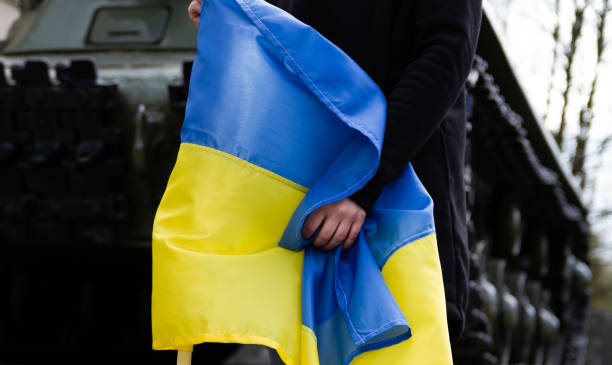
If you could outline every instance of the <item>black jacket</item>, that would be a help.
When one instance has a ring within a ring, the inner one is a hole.
[[[464,328],[468,294],[468,256],[463,171],[465,147],[465,82],[472,65],[481,19],[481,0],[268,0],[273,4],[287,11],[303,22],[311,26],[342,49],[362,67],[384,92],[387,100],[387,119],[380,166],[376,174],[364,188],[350,197],[367,210],[373,205],[384,184],[397,176],[410,161],[418,176],[433,199],[437,239],[444,279],[449,325],[452,340],[459,337]]]

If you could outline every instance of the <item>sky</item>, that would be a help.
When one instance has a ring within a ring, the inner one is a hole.
[[[551,74],[554,44],[552,34],[556,18],[554,11],[554,0],[484,0],[488,15],[494,19],[510,60],[536,114],[542,117],[546,114],[546,104]],[[609,101],[612,94],[612,16],[608,16],[606,33],[609,45],[604,53],[599,72],[597,91],[594,106],[591,136],[587,150],[590,157],[587,161],[587,171],[592,179],[583,193],[584,200],[591,213],[589,219],[592,225],[593,232],[597,234],[604,247],[595,253],[612,263],[612,217],[605,219],[598,218],[598,213],[604,210],[612,209],[612,182],[612,146],[600,157],[594,152],[603,139],[612,135],[612,105]],[[566,140],[561,160],[569,167],[569,153],[574,147],[573,139],[578,131],[578,112],[586,102],[590,85],[594,76],[596,57],[596,14],[592,11],[585,13],[585,23],[573,69],[575,82],[569,99],[568,110]],[[553,79],[554,90],[551,96],[551,102],[548,119],[542,122],[550,131],[556,131],[559,125],[562,103],[562,92],[565,86],[565,78],[563,68],[566,61],[562,54],[564,50],[560,49],[560,56]],[[567,45],[573,21],[573,8],[574,0],[561,0],[561,24],[560,35],[563,43]],[[593,0],[593,6],[599,8],[602,0]]]
[[[494,20],[514,69],[537,115],[544,116],[546,112],[546,104],[553,50],[552,30],[555,23],[554,0],[484,0],[486,12]],[[590,220],[593,230],[604,244],[603,249],[595,254],[605,257],[612,263],[612,216],[606,219],[597,219],[597,213],[603,210],[612,209],[612,185],[612,145],[602,157],[591,157],[587,164],[592,178],[583,195],[586,203],[591,210]],[[587,11],[585,28],[580,42],[574,70],[576,83],[570,98],[568,109],[568,141],[565,150],[571,150],[573,146],[571,140],[577,133],[578,110],[586,101],[588,87],[593,77],[595,58],[595,14]],[[600,67],[599,83],[595,103],[591,140],[589,148],[591,155],[601,140],[612,135],[612,105],[609,101],[612,90],[612,15],[608,21],[606,35],[610,45],[603,56],[603,63]],[[561,57],[556,69],[554,80],[554,91],[552,95],[549,117],[544,123],[551,130],[557,130],[562,102],[561,93],[565,84],[562,67],[565,57]],[[569,37],[573,16],[573,0],[561,0],[561,38],[565,43]],[[18,15],[14,8],[9,6],[5,0],[0,0],[0,41],[4,38],[9,26]],[[569,167],[569,153],[564,153],[562,158]],[[593,0],[595,6],[599,6],[602,0]]]

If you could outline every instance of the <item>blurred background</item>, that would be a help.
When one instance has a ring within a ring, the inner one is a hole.
[[[187,17],[188,0],[0,0],[0,253],[0,363],[174,363],[174,351],[151,352],[150,305],[151,265],[150,241],[152,221],[176,155],[195,48],[196,30]],[[611,0],[484,0],[485,11],[476,61],[468,80],[469,102],[469,129],[465,176],[470,224],[471,273],[468,324],[464,337],[452,346],[456,364],[612,364],[612,349],[606,336],[612,332],[612,190],[612,102],[612,49],[607,44],[612,37]],[[236,356],[237,346],[211,345],[194,357],[194,363],[215,364],[262,363],[255,355]]]

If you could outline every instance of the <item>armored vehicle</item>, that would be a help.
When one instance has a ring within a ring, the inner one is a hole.
[[[186,13],[186,0],[25,0],[20,3],[22,13],[0,48],[0,295],[0,337],[0,362],[120,362],[131,356],[141,362],[173,363],[175,353],[151,351],[150,311],[151,256],[150,247],[152,220],[176,156],[197,32]],[[469,78],[470,123],[465,178],[469,203],[471,264],[470,301],[466,333],[453,347],[456,364],[580,364],[584,362],[585,338],[584,330],[589,280],[586,210],[571,177],[566,171],[549,136],[532,111],[490,22],[485,17],[478,51],[480,55]],[[218,363],[232,347],[212,346],[205,363]]]
[[[67,354],[98,354],[107,361],[117,354],[132,354],[142,359],[164,356],[172,363],[171,354],[152,355],[149,314],[151,271],[150,237],[153,217],[175,159],[189,80],[190,63],[194,56],[197,30],[187,17],[185,1],[155,0],[97,1],[65,0],[21,1],[21,16],[12,26],[0,51],[0,241],[3,253],[0,257],[0,297],[10,299],[0,301],[0,361],[67,361]]]
[[[470,301],[465,336],[453,345],[455,364],[584,364],[587,344],[586,320],[591,274],[588,264],[588,248],[589,226],[586,219],[587,211],[573,177],[559,157],[559,152],[550,134],[533,111],[496,33],[495,23],[486,16],[486,5],[477,52],[478,56],[468,82],[469,102],[468,149],[466,157],[465,179],[467,191],[471,260]]]

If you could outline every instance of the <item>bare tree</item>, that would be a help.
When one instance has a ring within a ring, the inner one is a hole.
[[[586,150],[593,118],[593,109],[599,73],[599,67],[602,61],[603,54],[606,46],[605,31],[607,17],[611,9],[611,5],[610,0],[602,0],[602,7],[597,12],[597,41],[596,50],[597,50],[594,76],[590,86],[589,96],[586,105],[582,107],[579,117],[579,133],[575,136],[576,146],[572,159],[572,173],[580,179],[580,186],[584,189],[587,178],[585,168],[586,154]],[[608,143],[609,139],[604,139],[599,149],[598,154],[603,153]]]
[[[548,118],[552,94],[554,86],[554,77],[559,56],[560,36],[560,26],[561,22],[560,5],[560,0],[555,0],[554,13],[555,11],[555,22],[552,35],[553,41],[553,54],[551,67],[550,80],[547,95],[546,107],[546,111],[544,116],[544,120],[547,120]]]
[[[566,83],[563,93],[563,103],[561,113],[561,119],[559,128],[555,134],[554,132],[554,137],[560,149],[562,150],[565,135],[566,123],[566,116],[570,92],[572,88],[573,76],[573,65],[578,45],[578,42],[581,36],[584,23],[584,15],[592,0],[573,0],[574,4],[574,21],[572,27],[570,40],[565,52],[566,60],[565,69],[564,67]]]

